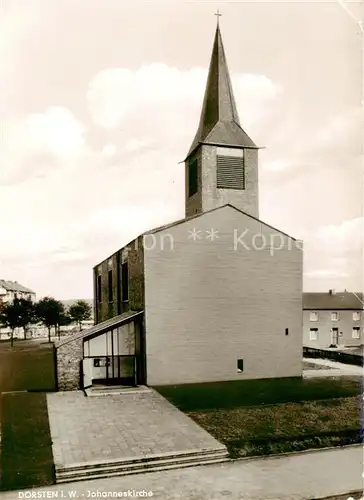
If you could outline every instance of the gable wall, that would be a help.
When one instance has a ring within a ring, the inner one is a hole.
[[[300,376],[302,365],[302,251],[288,238],[229,207],[218,210],[155,234],[156,240],[153,250],[145,250],[145,310],[147,366],[147,384],[160,385],[242,379]],[[219,238],[212,242],[206,239],[206,231],[212,228],[218,231]],[[200,230],[202,238],[194,242],[188,238],[188,230]],[[237,237],[247,230],[243,241],[248,250],[234,240],[234,229]],[[237,361],[241,357],[244,361],[244,373],[237,373]],[[263,236],[268,244],[261,250],[254,249],[253,241],[260,248]],[[284,245],[284,248],[273,250],[271,242],[276,247]],[[285,328],[289,328],[289,336],[285,335]],[[164,247],[159,243],[164,237]],[[168,243],[173,240],[173,249]]]

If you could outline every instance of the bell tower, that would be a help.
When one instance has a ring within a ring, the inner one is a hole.
[[[220,30],[218,22],[217,24],[206,87],[198,129],[185,160],[185,168],[186,192],[185,197],[186,217],[213,209],[228,203],[259,219],[258,178],[258,148],[241,127],[234,97]]]

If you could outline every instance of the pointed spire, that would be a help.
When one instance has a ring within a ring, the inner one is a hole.
[[[258,148],[241,127],[234,97],[220,30],[218,21],[216,30],[209,70],[205,93],[198,130],[187,155],[188,157],[200,143],[207,144],[232,146],[252,148]],[[221,14],[217,13],[217,21]]]

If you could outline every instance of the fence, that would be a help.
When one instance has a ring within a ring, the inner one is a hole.
[[[319,358],[328,359],[346,364],[356,365],[359,366],[363,366],[363,356],[359,354],[330,350],[326,350],[307,347],[303,347],[303,356],[307,358]]]

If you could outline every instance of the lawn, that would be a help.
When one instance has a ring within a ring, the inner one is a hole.
[[[267,454],[279,451],[292,451],[292,442],[295,449],[305,449],[307,444],[313,446],[327,443],[334,444],[340,441],[351,442],[356,440],[360,433],[360,414],[361,396],[353,397],[295,403],[287,403],[258,407],[244,407],[232,409],[222,409],[205,412],[189,412],[188,415],[220,441],[225,444],[233,456],[244,456],[254,454]]]
[[[1,394],[1,425],[2,429],[0,469],[2,473],[0,478],[1,490],[9,490],[45,486],[55,483],[54,468],[46,399],[46,395],[42,393],[27,393]]]
[[[54,391],[56,386],[54,353],[52,345],[42,343],[34,341],[16,341],[11,349],[9,342],[0,342],[0,392],[28,390],[33,391]]]
[[[179,386],[155,387],[159,392],[176,406],[186,413],[228,448],[231,457],[263,455],[361,442],[360,417],[362,385],[361,377],[324,378],[308,379],[275,379],[225,382]]]
[[[165,386],[155,387],[156,390],[183,411],[187,412],[248,406],[268,405],[290,402],[297,402],[356,396],[362,393],[362,377],[327,377],[307,379],[300,378],[278,379],[250,380],[196,384],[190,384],[174,386]]]

